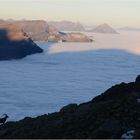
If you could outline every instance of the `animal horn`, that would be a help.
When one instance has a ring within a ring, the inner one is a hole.
[[[3,115],[8,117],[8,115],[7,114],[3,114]]]

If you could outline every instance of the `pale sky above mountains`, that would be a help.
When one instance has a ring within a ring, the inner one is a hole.
[[[65,20],[78,21],[84,24],[93,25],[105,23],[108,23],[112,25],[117,27],[122,26],[127,26],[140,27],[140,15],[139,17],[140,9],[140,0],[0,0],[0,18],[3,19],[36,19],[51,20],[56,21]]]

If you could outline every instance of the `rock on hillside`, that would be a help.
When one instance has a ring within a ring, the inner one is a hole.
[[[118,34],[116,30],[115,32],[115,28],[114,30],[110,25],[106,24],[102,24],[100,25],[95,28],[91,30],[91,32],[104,33]]]
[[[55,138],[59,138],[63,139],[68,138],[86,139],[97,138],[111,139],[122,138],[140,138],[140,76],[138,76],[135,82],[127,83],[122,83],[114,86],[109,89],[100,95],[96,97],[90,101],[79,105],[75,104],[71,104],[64,107],[58,112],[53,113],[46,115],[39,116],[35,118],[26,117],[22,120],[15,122],[8,122],[5,124],[0,126],[0,138]]]
[[[40,53],[44,51],[36,45],[20,28],[16,25],[12,24],[1,23],[0,26],[0,60],[2,60],[17,59],[22,58],[28,55],[38,53]]]
[[[51,25],[52,25],[58,29],[58,30],[63,31],[85,31],[84,27],[83,26],[83,25],[78,22],[64,21],[54,22],[56,21],[50,21],[52,22],[47,22]]]

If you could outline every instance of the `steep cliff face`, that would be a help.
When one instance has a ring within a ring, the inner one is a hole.
[[[16,21],[15,24],[21,27],[25,33],[35,41],[50,41],[54,39],[54,41],[57,40],[58,36],[59,38],[59,33],[55,27],[54,29],[54,27],[47,24],[48,23],[42,20],[26,20],[24,21]]]
[[[75,104],[71,104],[64,107],[58,112],[40,116],[35,118],[28,117],[20,121],[16,122],[8,122],[5,124],[0,126],[0,138],[90,138],[102,138],[106,139],[123,138],[140,138],[140,80],[140,76],[138,76],[134,82],[128,83],[122,83],[114,86],[109,89],[102,94],[96,97],[90,101],[79,105]]]
[[[22,58],[28,55],[38,53],[40,53],[44,51],[36,45],[22,30],[18,26],[13,24],[1,23],[0,26],[0,60],[2,60],[17,59]]]

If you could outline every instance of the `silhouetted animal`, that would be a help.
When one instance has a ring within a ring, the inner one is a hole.
[[[0,118],[0,124],[4,124],[6,121],[8,117],[8,115],[6,114],[2,114],[5,116],[2,118]]]

